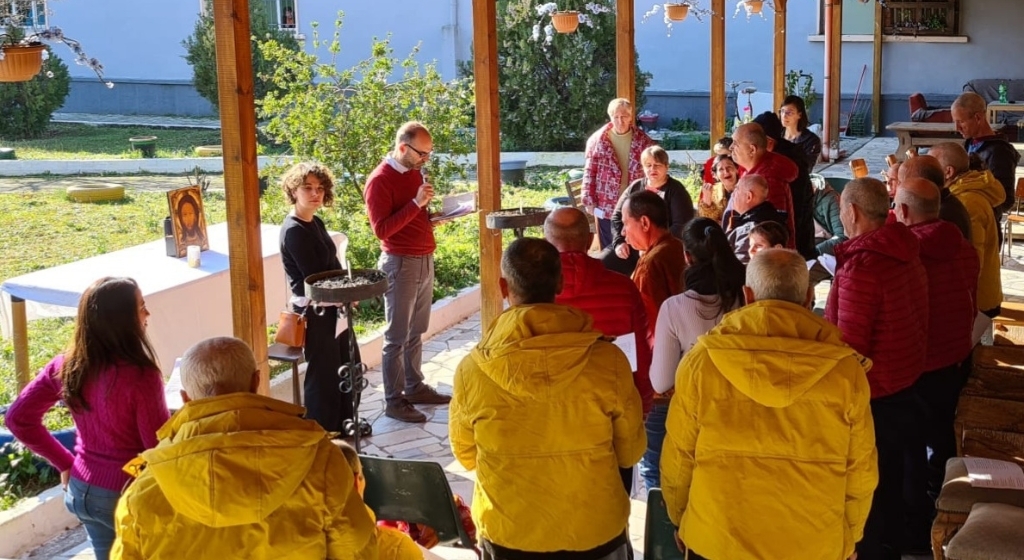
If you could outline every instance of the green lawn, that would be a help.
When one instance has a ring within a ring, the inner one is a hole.
[[[41,137],[29,140],[12,140],[0,138],[0,146],[15,148],[18,159],[86,160],[93,159],[132,159],[141,157],[139,152],[132,150],[127,138],[138,136],[158,136],[156,157],[161,158],[195,157],[194,148],[198,146],[221,144],[220,131],[213,129],[156,128],[137,126],[99,126],[70,123],[51,123]],[[287,152],[284,147],[267,144],[261,153],[278,154]]]

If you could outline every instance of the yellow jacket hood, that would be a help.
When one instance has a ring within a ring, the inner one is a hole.
[[[710,359],[721,373],[736,389],[759,404],[770,407],[786,407],[802,396],[842,360],[857,355],[866,371],[871,367],[870,359],[858,355],[854,349],[843,344],[840,331],[832,325],[819,321],[808,311],[794,304],[780,301],[762,301],[743,307],[743,313],[732,312],[726,315],[715,331],[717,336],[703,336],[699,338],[706,348]],[[749,360],[752,352],[758,355],[759,361]]]
[[[143,453],[147,467],[173,508],[182,515],[210,527],[224,527],[261,522],[295,492],[307,475],[314,461],[316,448],[325,437],[323,432],[309,429],[310,425],[301,418],[303,408],[276,400],[243,392],[189,402],[157,433],[162,445]],[[278,423],[277,430],[269,431],[267,411],[280,412],[295,419],[295,430],[281,430],[280,416],[273,417]],[[202,473],[193,478],[186,473]]]
[[[503,312],[471,353],[479,368],[500,387],[518,397],[528,397],[543,401],[555,398],[564,391],[586,367],[594,342],[603,336],[593,328],[593,317],[578,309],[554,304],[517,305]]]
[[[960,176],[956,181],[948,186],[954,197],[969,192],[983,197],[989,205],[994,207],[1002,204],[1006,198],[1006,191],[989,170],[983,171],[970,171]]]

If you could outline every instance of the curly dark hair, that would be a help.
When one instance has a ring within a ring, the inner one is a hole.
[[[314,162],[301,162],[292,166],[282,177],[281,186],[290,204],[296,204],[295,191],[303,185],[307,177],[312,174],[319,180],[324,189],[323,206],[328,207],[332,206],[334,201],[334,178],[330,170],[324,165]]]

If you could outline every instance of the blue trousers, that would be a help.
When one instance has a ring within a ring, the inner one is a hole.
[[[114,513],[121,493],[91,485],[72,477],[64,494],[64,501],[66,508],[80,520],[85,528],[97,560],[108,560],[111,548],[116,536],[114,521]]]
[[[639,464],[639,472],[647,490],[661,487],[660,480],[660,459],[663,443],[666,433],[666,423],[668,411],[668,406],[655,404],[652,408],[645,421],[645,428],[647,436],[647,448]]]

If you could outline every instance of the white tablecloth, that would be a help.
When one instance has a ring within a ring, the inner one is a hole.
[[[13,278],[2,283],[0,290],[27,301],[76,308],[83,291],[98,278],[105,276],[129,276],[138,282],[150,313],[148,334],[165,375],[170,374],[176,358],[194,343],[211,336],[229,336],[233,333],[226,222],[208,227],[209,250],[202,252],[200,268],[189,268],[185,258],[166,257],[163,239]],[[285,308],[289,294],[279,250],[279,225],[261,224],[261,234],[267,323],[276,324],[280,310]],[[345,238],[343,234],[331,233],[337,245]]]

